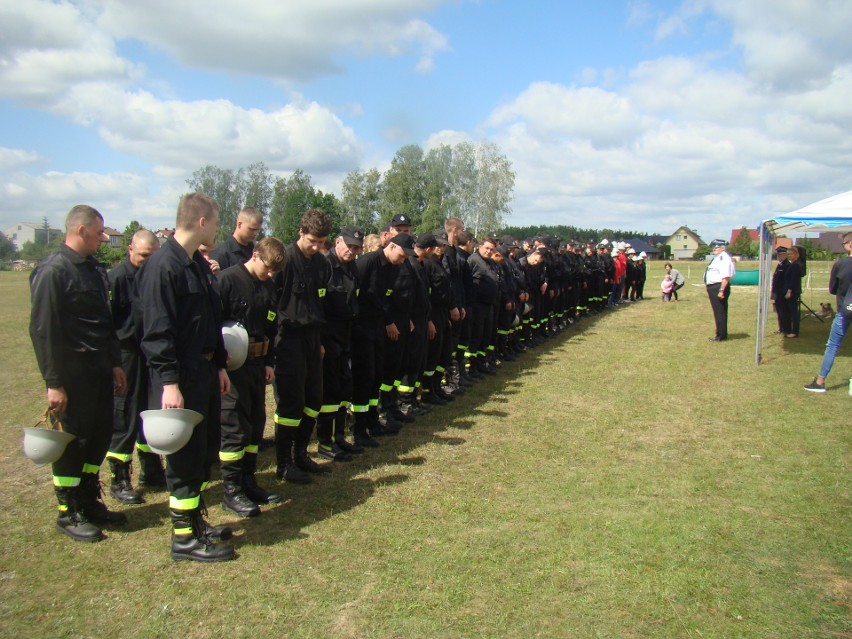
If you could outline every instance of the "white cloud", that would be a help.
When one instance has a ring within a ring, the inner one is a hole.
[[[16,149],[4,147],[0,147],[0,171],[9,171],[24,165],[38,163],[44,160],[40,155],[34,152],[20,149]]]
[[[369,55],[417,56],[416,68],[422,72],[432,70],[436,54],[449,49],[447,38],[425,22],[414,16],[439,4],[438,0],[364,0],[342,3],[336,0],[314,0],[310,2],[282,2],[278,0],[256,0],[246,3],[236,3],[230,0],[208,0],[204,2],[174,2],[170,0],[107,0],[98,24],[117,38],[133,38],[159,48],[186,65],[217,70],[227,70],[292,80],[306,80],[319,76],[344,72],[337,59],[342,54]]]

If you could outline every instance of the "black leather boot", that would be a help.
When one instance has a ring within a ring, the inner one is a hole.
[[[312,482],[311,475],[297,467],[295,463],[294,456],[295,436],[297,432],[297,428],[287,427],[280,425],[276,425],[275,437],[276,453],[277,461],[276,476],[279,480],[299,484],[307,484]]]
[[[246,495],[250,500],[257,504],[268,504],[277,503],[282,500],[282,496],[277,493],[267,491],[257,483],[256,477],[257,457],[257,453],[245,453],[242,462],[242,485]]]
[[[79,503],[83,513],[88,520],[99,524],[114,525],[124,525],[127,521],[127,516],[120,512],[110,511],[102,500],[102,493],[99,475],[92,473],[83,473],[79,489]]]
[[[223,495],[222,506],[224,510],[229,511],[243,518],[258,517],[261,513],[260,509],[246,494],[241,483],[230,481],[223,481]]]
[[[104,538],[102,531],[87,520],[80,507],[78,497],[78,487],[54,487],[59,506],[59,513],[56,525],[57,530],[77,541],[88,542],[98,542]]]
[[[140,463],[139,486],[153,488],[166,486],[166,479],[160,455],[152,452],[146,452],[136,449]]]
[[[234,548],[228,545],[216,544],[205,530],[205,523],[198,509],[191,511],[170,510],[173,528],[171,547],[171,559],[176,560],[188,560],[204,562],[215,562],[231,560],[235,557]]]
[[[118,459],[108,456],[107,460],[110,466],[111,474],[110,494],[118,501],[127,505],[144,504],[144,500],[140,494],[133,489],[131,482],[131,462]]]

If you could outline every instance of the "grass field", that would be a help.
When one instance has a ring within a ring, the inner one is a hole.
[[[29,305],[26,275],[1,272],[0,449],[0,637],[257,637],[608,637],[725,637],[770,638],[852,637],[850,545],[850,343],[844,344],[823,396],[802,391],[819,366],[829,325],[805,318],[799,340],[768,336],[762,367],[753,365],[757,287],[734,287],[727,343],[711,343],[713,319],[700,279],[704,268],[693,262],[679,303],[658,302],[661,266],[652,266],[646,301],[588,319],[502,369],[452,405],[432,412],[372,453],[334,467],[334,474],[306,487],[280,486],[287,499],[253,520],[237,520],[220,510],[221,486],[216,480],[207,497],[212,522],[235,524],[238,560],[213,566],[170,561],[165,493],[148,493],[145,505],[125,509],[131,522],[99,544],[77,544],[54,531],[55,508],[48,468],[35,468],[20,452],[21,426],[34,424],[43,408],[43,391],[27,335]],[[271,450],[262,454],[262,482],[274,485]],[[827,292],[815,290],[810,303],[830,300]]]

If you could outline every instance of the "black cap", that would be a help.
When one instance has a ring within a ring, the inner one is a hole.
[[[727,246],[727,242],[725,240],[721,239],[715,239],[710,242],[710,247],[715,248]]]
[[[415,245],[414,239],[409,235],[404,233],[399,233],[390,239],[389,243],[396,244],[403,248],[408,255],[415,255],[414,247]]]
[[[411,226],[412,223],[409,215],[402,213],[394,215],[390,223],[390,226],[395,227],[403,225]]]
[[[432,232],[439,246],[445,246],[449,245],[449,242],[447,232],[443,228],[439,228]]]
[[[429,232],[419,234],[416,241],[416,247],[423,249],[430,248],[434,248],[438,246],[438,242],[433,233]]]
[[[787,248],[783,246],[780,246],[776,248],[776,253],[787,253],[788,251],[788,249]]]
[[[357,226],[346,226],[341,229],[340,235],[344,240],[347,245],[352,245],[362,247],[363,245],[364,233]]]

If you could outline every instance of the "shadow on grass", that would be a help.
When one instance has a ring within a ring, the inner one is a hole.
[[[220,481],[213,482],[205,495],[213,523],[231,525],[235,532],[235,545],[272,545],[278,542],[304,538],[306,528],[335,515],[359,507],[381,490],[408,481],[410,475],[393,471],[395,467],[423,466],[429,462],[429,458],[414,452],[426,445],[464,446],[467,440],[447,432],[451,430],[468,430],[478,422],[471,415],[501,419],[507,416],[506,412],[485,406],[496,397],[516,394],[517,378],[535,374],[540,365],[558,361],[552,351],[593,327],[600,316],[590,316],[564,330],[535,348],[527,350],[514,361],[504,363],[497,374],[480,380],[463,395],[444,406],[438,406],[412,424],[406,425],[398,435],[380,438],[381,447],[367,450],[349,462],[324,462],[333,469],[331,474],[313,475],[314,482],[305,486],[277,482],[274,476],[275,454],[273,446],[260,452],[258,482],[268,490],[281,493],[283,497],[282,503],[262,507],[262,516],[243,520],[221,510],[222,487]],[[166,519],[162,502],[128,510],[131,520],[128,530],[136,530],[152,526],[162,526]],[[367,477],[367,473],[381,476]]]

